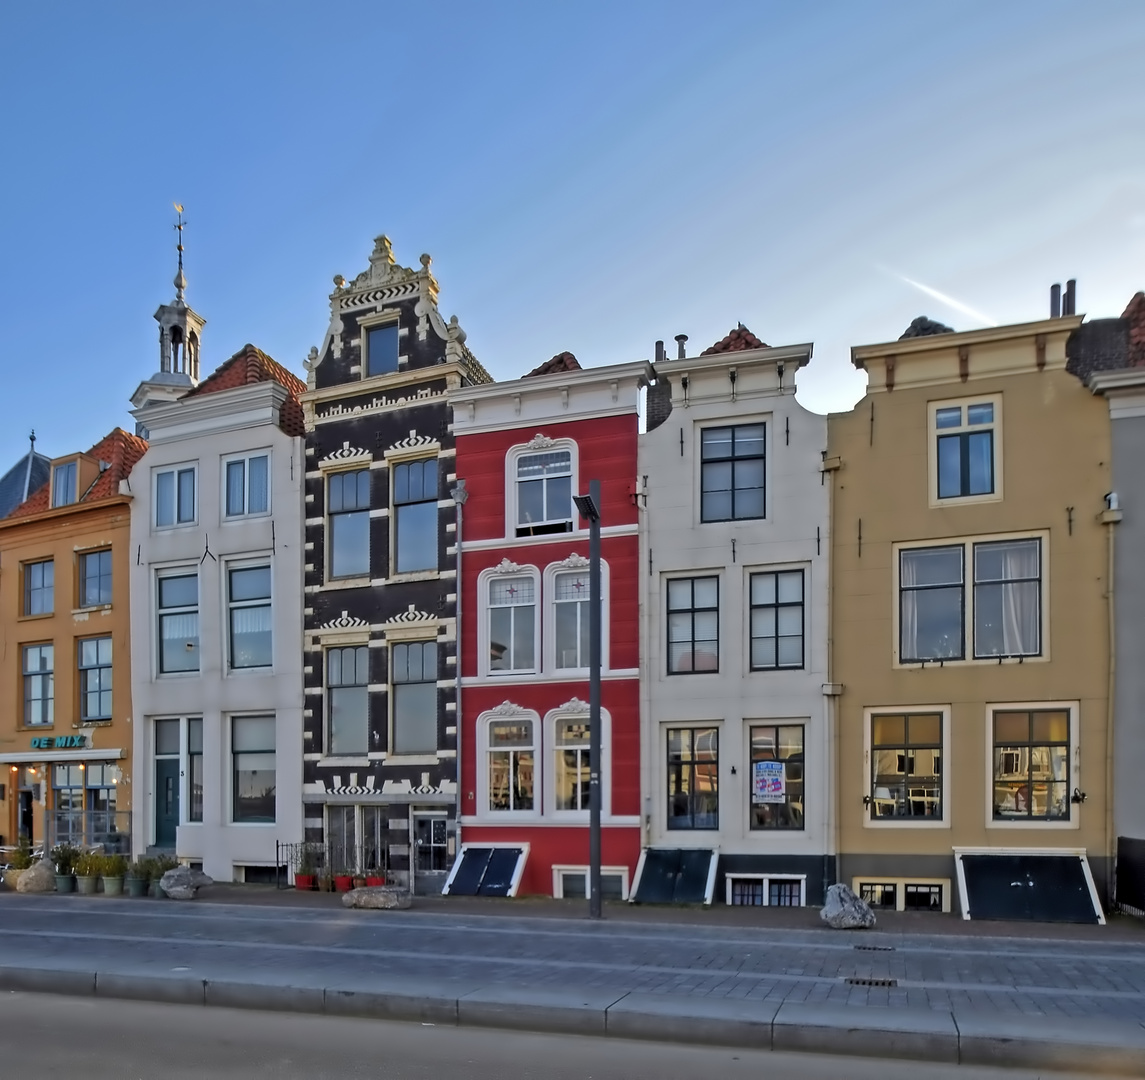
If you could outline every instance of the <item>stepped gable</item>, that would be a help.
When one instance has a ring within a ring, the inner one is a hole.
[[[136,462],[141,458],[148,448],[147,441],[118,427],[87,451],[86,455],[106,464],[93,484],[85,491],[80,493],[76,503],[89,503],[117,495],[119,491],[119,482],[127,477]],[[47,511],[50,507],[50,481],[44,484],[8,516],[13,518],[29,516]]]
[[[290,393],[280,412],[280,426],[285,433],[292,436],[302,436],[304,432],[303,415],[298,396],[307,390],[304,382],[255,346],[249,343],[221,365],[206,379],[183,396],[187,399],[204,394],[228,390],[244,385],[270,381],[277,382]]]
[[[530,377],[582,370],[581,366],[572,352],[565,351],[557,354],[522,377]]]
[[[706,355],[742,351],[769,347],[758,338],[741,322],[723,338],[707,349],[703,350],[702,355]]]

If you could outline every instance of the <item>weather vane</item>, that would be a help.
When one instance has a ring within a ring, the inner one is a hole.
[[[177,230],[178,236],[177,250],[178,254],[178,271],[175,282],[177,293],[177,299],[182,300],[185,287],[185,278],[183,272],[183,255],[184,249],[182,241],[182,234],[185,223],[182,217],[183,206],[177,203],[172,203],[177,212],[177,222],[173,227]]]

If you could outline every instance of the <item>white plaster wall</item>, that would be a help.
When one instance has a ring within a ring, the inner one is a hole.
[[[829,480],[819,472],[827,438],[826,417],[807,412],[794,400],[794,359],[789,355],[781,391],[774,361],[760,364],[737,353],[657,364],[657,371],[673,383],[673,411],[662,425],[641,437],[641,475],[647,477],[642,566],[644,807],[647,845],[719,848],[722,853],[820,855],[832,852],[831,710],[823,689],[828,680]],[[765,520],[700,524],[700,427],[762,421],[767,422]],[[750,765],[749,728],[752,722],[799,721],[805,725],[805,826],[804,830],[749,830]],[[790,671],[750,672],[748,576],[752,571],[801,566],[805,573],[805,669]],[[720,729],[720,830],[667,830],[666,729],[683,723],[716,724]],[[665,579],[692,573],[720,576],[720,672],[667,675]],[[736,368],[735,400],[728,371]],[[686,404],[681,376],[689,376]]]
[[[133,833],[137,854],[154,842],[153,718],[202,716],[204,751],[204,806],[202,823],[188,823],[189,793],[185,755],[181,766],[180,817],[175,854],[182,859],[202,861],[205,873],[219,880],[234,880],[236,865],[274,865],[276,843],[302,840],[302,605],[303,601],[302,440],[283,433],[276,423],[284,391],[274,383],[262,383],[194,398],[142,417],[150,432],[152,446],[132,471],[132,570],[131,593],[134,726],[132,747],[136,756]],[[225,569],[229,561],[265,557],[272,566],[273,665],[270,670],[228,672],[226,665]],[[276,823],[236,824],[231,821],[230,717],[244,712],[276,715]],[[179,567],[199,569],[200,672],[157,676],[157,570]],[[223,459],[236,453],[270,450],[271,515],[227,521],[223,513]],[[153,527],[153,476],[156,469],[183,462],[198,462],[198,523],[159,531]]]

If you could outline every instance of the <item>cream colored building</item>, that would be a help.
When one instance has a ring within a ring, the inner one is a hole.
[[[868,392],[850,413],[830,416],[826,469],[832,478],[831,682],[840,687],[837,770],[839,878],[879,906],[965,911],[981,916],[1009,903],[1044,918],[1043,900],[1074,887],[1083,908],[1096,896],[1077,854],[1085,853],[1103,900],[1111,854],[1110,784],[1109,532],[1119,515],[1107,511],[1104,495],[1111,490],[1109,410],[1066,367],[1066,341],[1082,317],[1068,317],[954,334],[929,323],[923,335],[852,349],[852,361],[869,375]]]

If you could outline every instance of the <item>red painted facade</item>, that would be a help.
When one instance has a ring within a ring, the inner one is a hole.
[[[590,847],[587,814],[570,822],[567,813],[557,815],[544,788],[556,757],[546,716],[574,699],[589,699],[587,675],[578,670],[572,678],[550,668],[551,651],[545,638],[553,620],[544,618],[552,577],[544,571],[572,555],[588,558],[588,534],[574,515],[575,532],[518,539],[506,507],[511,452],[539,434],[553,440],[571,439],[577,444],[572,484],[574,493],[587,491],[590,479],[601,480],[602,559],[606,567],[607,651],[603,661],[602,709],[611,720],[603,729],[607,740],[601,864],[607,869],[623,867],[630,886],[641,849],[638,557],[638,513],[635,501],[638,423],[634,408],[632,414],[546,422],[538,420],[512,430],[456,435],[457,476],[465,480],[469,497],[464,509],[461,570],[462,618],[461,822],[463,843],[529,843],[530,849],[518,895],[554,895],[554,866],[587,867]],[[535,673],[510,675],[481,671],[479,651],[488,640],[481,621],[489,618],[482,574],[506,559],[524,568],[537,567],[540,593],[535,610],[542,638]],[[535,716],[535,809],[526,819],[504,816],[482,804],[482,770],[490,768],[482,731],[491,711],[507,701]],[[511,399],[516,383],[505,387],[505,401]]]

